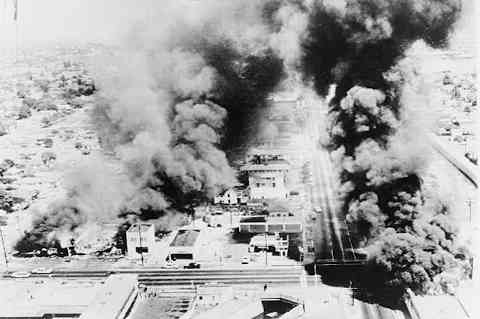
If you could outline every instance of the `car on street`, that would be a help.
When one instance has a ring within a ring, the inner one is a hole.
[[[317,213],[322,213],[322,208],[318,206],[314,206],[316,207],[313,207],[314,212]]]
[[[198,269],[200,268],[200,264],[195,262],[191,262],[183,267],[185,268],[183,269]]]
[[[164,268],[171,269],[176,269],[180,267],[173,261],[168,261],[164,264]]]
[[[450,128],[448,127],[440,127],[439,129],[438,127],[436,134],[440,136],[451,136],[452,133]]]
[[[472,152],[467,152],[466,154],[465,152],[465,157],[471,162],[475,165],[478,165],[478,158],[476,154]]]
[[[243,256],[241,259],[241,264],[249,264],[250,258],[247,256]]]
[[[26,278],[30,277],[31,274],[29,272],[23,271],[18,271],[13,273],[12,272],[11,277],[18,278]]]
[[[50,274],[54,271],[50,268],[40,267],[41,268],[36,268],[31,271],[32,274]]]

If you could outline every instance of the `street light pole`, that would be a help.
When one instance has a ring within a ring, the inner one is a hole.
[[[142,243],[141,226],[140,222],[138,225],[137,223],[138,227],[139,241],[139,248],[141,256],[141,261],[143,267],[144,265],[143,250]]]
[[[268,251],[267,236],[267,232],[264,233],[265,243],[265,265],[268,266],[268,261],[267,259],[268,253],[267,249]]]
[[[473,201],[470,197],[467,201],[467,203],[469,211],[469,223],[473,222],[472,221],[472,205]]]
[[[0,226],[0,235],[2,243],[3,250],[5,261],[6,268],[8,271],[8,260],[6,250],[4,238],[2,229]]]

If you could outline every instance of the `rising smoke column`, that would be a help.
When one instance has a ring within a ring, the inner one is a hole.
[[[349,0],[345,1],[322,1],[312,5],[309,16],[308,34],[303,43],[302,71],[313,84],[319,95],[326,96],[331,85],[335,85],[335,93],[330,103],[330,118],[331,125],[329,146],[336,156],[340,170],[344,208],[347,220],[361,245],[376,245],[378,254],[373,261],[383,275],[382,281],[393,286],[410,287],[420,292],[431,291],[433,283],[464,260],[466,256],[455,243],[455,235],[448,221],[448,211],[442,204],[436,207],[423,196],[421,175],[426,160],[413,135],[409,134],[403,121],[402,83],[405,79],[405,74],[395,66],[404,56],[405,52],[414,41],[422,40],[434,48],[446,47],[449,33],[460,12],[460,2],[452,0]],[[401,254],[409,254],[410,258],[401,258]]]
[[[46,213],[33,222],[33,231],[27,232],[21,245],[23,250],[33,247],[57,244],[59,235],[77,237],[80,230],[93,223],[120,219],[130,223],[140,219],[156,223],[158,230],[168,229],[182,213],[192,212],[192,207],[211,198],[219,191],[235,184],[235,171],[230,167],[227,155],[240,151],[259,126],[257,112],[266,105],[266,99],[285,76],[285,43],[279,40],[290,28],[273,29],[263,13],[268,1],[254,0],[246,2],[213,0],[206,2],[163,1],[152,10],[152,16],[136,24],[125,37],[124,42],[93,69],[98,90],[96,106],[92,116],[102,147],[111,151],[122,162],[122,177],[117,179],[119,172],[105,168],[101,159],[95,159],[90,164],[95,169],[81,169],[82,184],[89,187],[78,187],[78,178],[72,176],[66,198],[52,204]],[[97,190],[109,189],[108,184],[115,190],[104,201],[91,195]],[[279,17],[274,16],[271,21],[277,21]],[[289,12],[283,14],[285,20]]]

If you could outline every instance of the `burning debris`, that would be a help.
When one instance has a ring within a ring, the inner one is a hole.
[[[438,200],[424,197],[422,186],[422,172],[426,162],[421,146],[404,121],[404,102],[402,98],[402,86],[405,76],[396,65],[404,56],[405,52],[414,41],[422,40],[432,47],[438,48],[447,45],[449,32],[460,11],[460,1],[441,0],[369,1],[359,1],[340,2],[324,1],[313,6],[309,16],[308,35],[303,44],[304,53],[302,68],[307,78],[312,80],[318,94],[326,96],[331,85],[335,85],[335,93],[330,103],[330,117],[331,125],[329,148],[334,151],[339,164],[345,214],[361,246],[376,247],[373,262],[379,271],[378,282],[398,287],[409,287],[418,292],[431,292],[439,277],[467,265],[467,256],[456,242],[456,236],[448,216],[448,207],[431,204]]]

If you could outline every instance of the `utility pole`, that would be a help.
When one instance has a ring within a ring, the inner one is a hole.
[[[267,236],[267,232],[264,233],[265,243],[265,266],[268,266],[268,262],[267,257],[268,259],[267,255],[268,257],[268,251]]]
[[[352,307],[354,304],[354,294],[352,281],[350,279],[349,286],[351,293],[352,303]]]
[[[138,229],[139,239],[139,248],[141,256],[141,261],[143,267],[144,265],[143,251],[142,242],[141,225],[141,224],[142,223],[138,223],[137,225]]]
[[[2,243],[3,250],[5,261],[5,263],[7,271],[8,271],[8,260],[7,256],[5,243],[2,229],[0,226],[0,235]]]
[[[466,202],[467,203],[469,212],[468,211],[469,220],[470,225],[472,221],[472,207],[473,201],[470,197]]]

